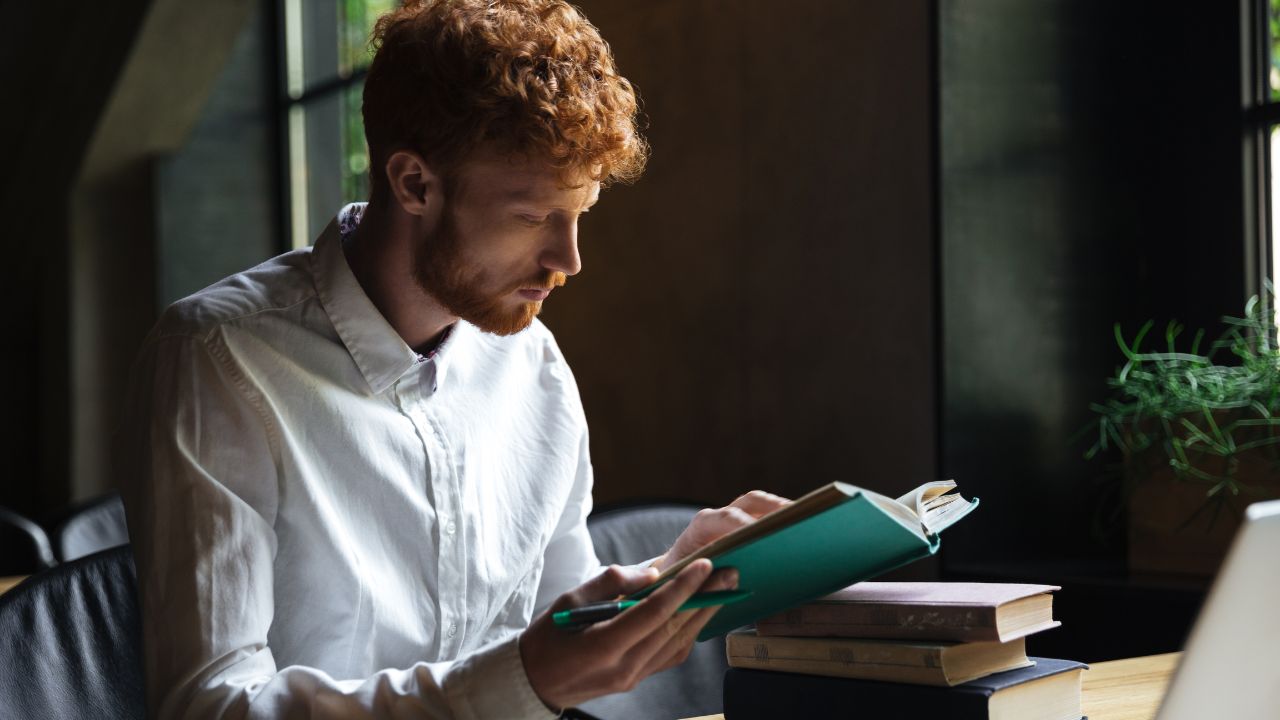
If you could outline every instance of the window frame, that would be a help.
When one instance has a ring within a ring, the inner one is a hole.
[[[320,103],[341,95],[364,84],[370,62],[348,67],[339,51],[334,75],[312,82],[305,75],[307,37],[303,13],[310,6],[310,0],[276,0],[274,4],[274,34],[277,46],[275,76],[276,116],[279,150],[277,161],[277,174],[281,207],[279,250],[283,252],[309,246],[323,228],[310,227],[310,206],[308,172],[310,146],[306,130],[306,112]],[[336,43],[342,32],[342,11],[337,11],[338,20],[333,29]],[[342,155],[342,120],[340,116],[337,154]]]
[[[1249,295],[1259,294],[1269,281],[1277,281],[1274,216],[1277,210],[1272,201],[1272,130],[1280,127],[1280,91],[1274,100],[1271,95],[1270,80],[1272,49],[1269,12],[1272,0],[1241,0],[1242,18],[1242,147],[1246,177],[1244,198],[1245,226],[1246,290]]]

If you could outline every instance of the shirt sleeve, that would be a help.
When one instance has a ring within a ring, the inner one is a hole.
[[[137,569],[149,714],[153,717],[276,718],[465,718],[554,717],[528,684],[516,635],[454,662],[416,663],[407,668],[387,668],[365,678],[335,679],[319,669],[295,665],[279,668],[267,641],[274,611],[275,523],[279,500],[276,443],[280,441],[264,402],[216,335],[208,337],[154,337],[148,340],[135,366],[125,426],[127,467],[124,494]]]
[[[552,537],[544,553],[544,567],[537,594],[534,615],[540,614],[561,594],[582,584],[604,570],[597,558],[586,523],[592,509],[592,493],[593,477],[588,448],[588,438],[584,422],[574,482],[568,500],[553,532]]]

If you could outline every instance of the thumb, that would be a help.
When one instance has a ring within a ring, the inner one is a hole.
[[[556,611],[583,604],[612,600],[621,595],[629,594],[645,588],[656,580],[659,574],[655,568],[648,567],[610,565],[602,572],[582,585],[562,595],[552,607]]]

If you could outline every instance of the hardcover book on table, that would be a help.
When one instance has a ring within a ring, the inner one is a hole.
[[[783,508],[729,534],[666,569],[653,586],[631,597],[642,598],[695,559],[709,557],[715,567],[735,567],[739,573],[739,589],[753,592],[748,599],[721,607],[699,635],[700,641],[715,637],[762,618],[936,553],[940,545],[939,533],[972,511],[979,500],[968,501],[954,492],[954,481],[929,482],[896,499],[844,483],[834,482],[810,493]]]
[[[1006,642],[965,642],[824,637],[760,636],[750,629],[739,629],[726,635],[727,663],[732,667],[939,686],[953,686],[995,673],[1032,665],[1025,652],[1025,638],[1019,638]]]
[[[1059,626],[1060,622],[1053,619],[1052,594],[1059,586],[1006,583],[928,582],[862,582],[757,621],[756,629],[759,636],[826,636],[965,641],[1008,641]]]
[[[1081,673],[1088,666],[1074,661],[1032,657],[1033,666],[994,674],[953,687],[941,687],[731,668],[724,675],[724,720],[775,720],[779,718],[825,718],[831,720],[877,718],[902,720],[1077,720],[1081,718]]]

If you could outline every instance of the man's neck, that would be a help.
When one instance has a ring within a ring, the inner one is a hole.
[[[412,216],[396,213],[375,198],[365,209],[359,225],[348,237],[343,246],[345,257],[356,280],[378,310],[409,347],[425,355],[439,343],[445,332],[457,319],[419,286],[413,275],[414,249],[421,230],[414,225]]]

